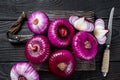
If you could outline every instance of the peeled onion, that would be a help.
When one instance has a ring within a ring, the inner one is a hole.
[[[40,80],[39,77],[39,75],[35,69],[29,64],[25,62],[21,62],[17,63],[13,65],[11,70],[10,73],[11,80]]]
[[[76,30],[82,31],[91,32],[95,29],[94,28],[93,22],[84,17],[80,17],[80,18],[77,16],[72,16],[69,18],[69,22],[74,26]]]
[[[80,32],[78,32],[74,37],[72,43],[72,48],[74,52],[75,55],[79,58],[84,60],[88,60],[92,59],[96,56],[97,52],[98,46],[97,40],[89,33],[82,31]]]
[[[27,20],[28,26],[28,27],[32,32],[36,34],[40,34],[44,33],[47,29],[49,24],[49,20],[47,15],[43,12],[39,11],[35,11],[37,12],[33,12],[28,18],[28,22]]]
[[[109,30],[105,29],[105,23],[103,19],[97,19],[95,22],[95,26],[94,33],[95,37],[96,37],[99,44],[104,44],[105,43],[107,38],[106,35],[108,31]]]
[[[43,62],[46,61],[50,53],[50,45],[47,38],[41,35],[37,35],[39,36],[35,36],[30,39],[27,43],[25,49],[25,54],[27,58],[31,63],[38,64]]]
[[[62,47],[68,47],[66,46],[70,45],[70,43],[74,35],[74,29],[72,25],[70,24],[68,20],[62,18],[58,18],[54,20],[53,20],[50,25],[48,31],[48,37],[50,41],[54,46],[62,48],[60,47],[64,48]]]
[[[57,75],[62,77],[66,77],[69,76],[74,72],[75,68],[75,61],[74,57],[70,51],[66,50],[59,50],[54,52],[53,52],[49,60],[49,67],[52,72]]]

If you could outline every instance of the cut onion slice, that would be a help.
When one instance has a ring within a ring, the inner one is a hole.
[[[69,22],[74,26],[76,30],[83,31],[92,32],[94,28],[93,22],[92,22],[86,18],[84,17],[80,17],[80,18],[77,16],[72,16],[69,18]]]
[[[95,37],[96,37],[99,44],[104,44],[105,43],[107,38],[106,35],[108,31],[108,30],[105,29],[105,23],[103,19],[97,19],[95,22],[95,26],[94,33]]]

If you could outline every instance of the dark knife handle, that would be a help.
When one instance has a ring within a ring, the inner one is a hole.
[[[104,77],[106,77],[107,74],[109,70],[109,65],[110,55],[110,51],[109,46],[107,46],[104,52],[103,57],[102,65],[101,72],[102,72]]]

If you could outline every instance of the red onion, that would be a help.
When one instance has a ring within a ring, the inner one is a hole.
[[[58,19],[53,20],[49,27],[48,32],[48,37],[50,41],[54,46],[59,47],[63,47],[61,48],[66,47],[70,44],[70,43],[74,35],[74,30],[73,26],[69,23],[70,22],[65,19],[61,18],[56,18]]]
[[[47,30],[49,22],[48,16],[43,12],[37,11],[35,12],[34,12],[29,16],[28,21],[28,27],[32,32],[36,34],[42,34],[43,33]]]
[[[15,64],[14,64],[11,70],[10,74],[11,80],[40,80],[39,77],[39,75],[35,69],[29,64],[25,62],[20,62]]]
[[[98,47],[98,44],[95,38],[89,33],[82,31],[80,32],[78,32],[74,37],[72,42],[72,46],[74,53],[77,57],[81,59],[88,60],[93,59],[96,55]]]
[[[95,37],[96,37],[99,44],[104,44],[105,43],[107,38],[106,35],[108,31],[108,30],[105,29],[105,23],[103,19],[97,19],[95,22],[95,26],[94,33]]]
[[[69,22],[74,26],[76,30],[83,31],[91,32],[95,29],[94,28],[93,22],[88,19],[84,17],[80,17],[80,18],[77,16],[72,16],[69,18]]]
[[[49,61],[49,67],[52,72],[57,75],[62,77],[66,77],[70,75],[74,72],[75,68],[75,60],[71,52],[67,50],[60,50],[53,52],[53,53],[50,58]]]
[[[77,16],[70,16],[69,21],[73,26],[74,24],[74,22],[80,18]]]
[[[41,35],[37,36],[35,36],[30,39],[27,43],[25,49],[25,54],[27,58],[31,63],[38,64],[44,62],[48,57],[50,53],[50,45],[47,38]]]

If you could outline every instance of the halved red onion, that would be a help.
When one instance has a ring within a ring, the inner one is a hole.
[[[33,36],[27,43],[25,49],[25,53],[26,57],[31,63],[38,64],[43,62],[46,61],[50,53],[50,45],[47,38],[41,35],[37,35],[39,36]]]
[[[96,56],[98,47],[98,45],[97,40],[93,37],[95,36],[93,36],[89,33],[82,31],[77,33],[76,34],[73,39],[72,44],[72,48],[74,52],[75,55],[79,58],[84,60],[88,60],[92,59]]]
[[[65,77],[69,76],[74,72],[75,68],[75,59],[71,52],[67,50],[60,50],[53,52],[49,60],[49,67],[51,71],[52,72],[58,76]]]
[[[39,75],[35,69],[29,64],[25,62],[20,62],[18,63],[17,63],[13,65],[11,70],[10,73],[11,80],[40,80]]]
[[[76,30],[83,31],[91,32],[95,29],[94,28],[93,22],[88,19],[84,17],[72,16],[70,16],[69,21],[75,28]]]
[[[74,24],[73,23],[80,18],[77,16],[71,16],[69,17],[69,21],[73,26]]]
[[[56,19],[52,21],[49,27],[48,32],[48,37],[50,41],[54,46],[59,47],[63,47],[61,48],[66,47],[70,44],[70,43],[74,35],[74,30],[73,26],[69,23],[69,21],[63,18],[56,18]]]
[[[39,11],[35,11],[37,12],[33,12],[28,18],[28,22],[27,20],[28,26],[28,27],[32,32],[36,34],[40,34],[44,33],[47,29],[49,24],[49,20],[47,15],[46,14],[46,13]]]
[[[104,44],[105,43],[107,38],[106,35],[108,31],[109,30],[105,29],[105,23],[103,19],[100,18],[95,21],[95,25],[94,34],[97,39],[98,43],[100,44]]]

